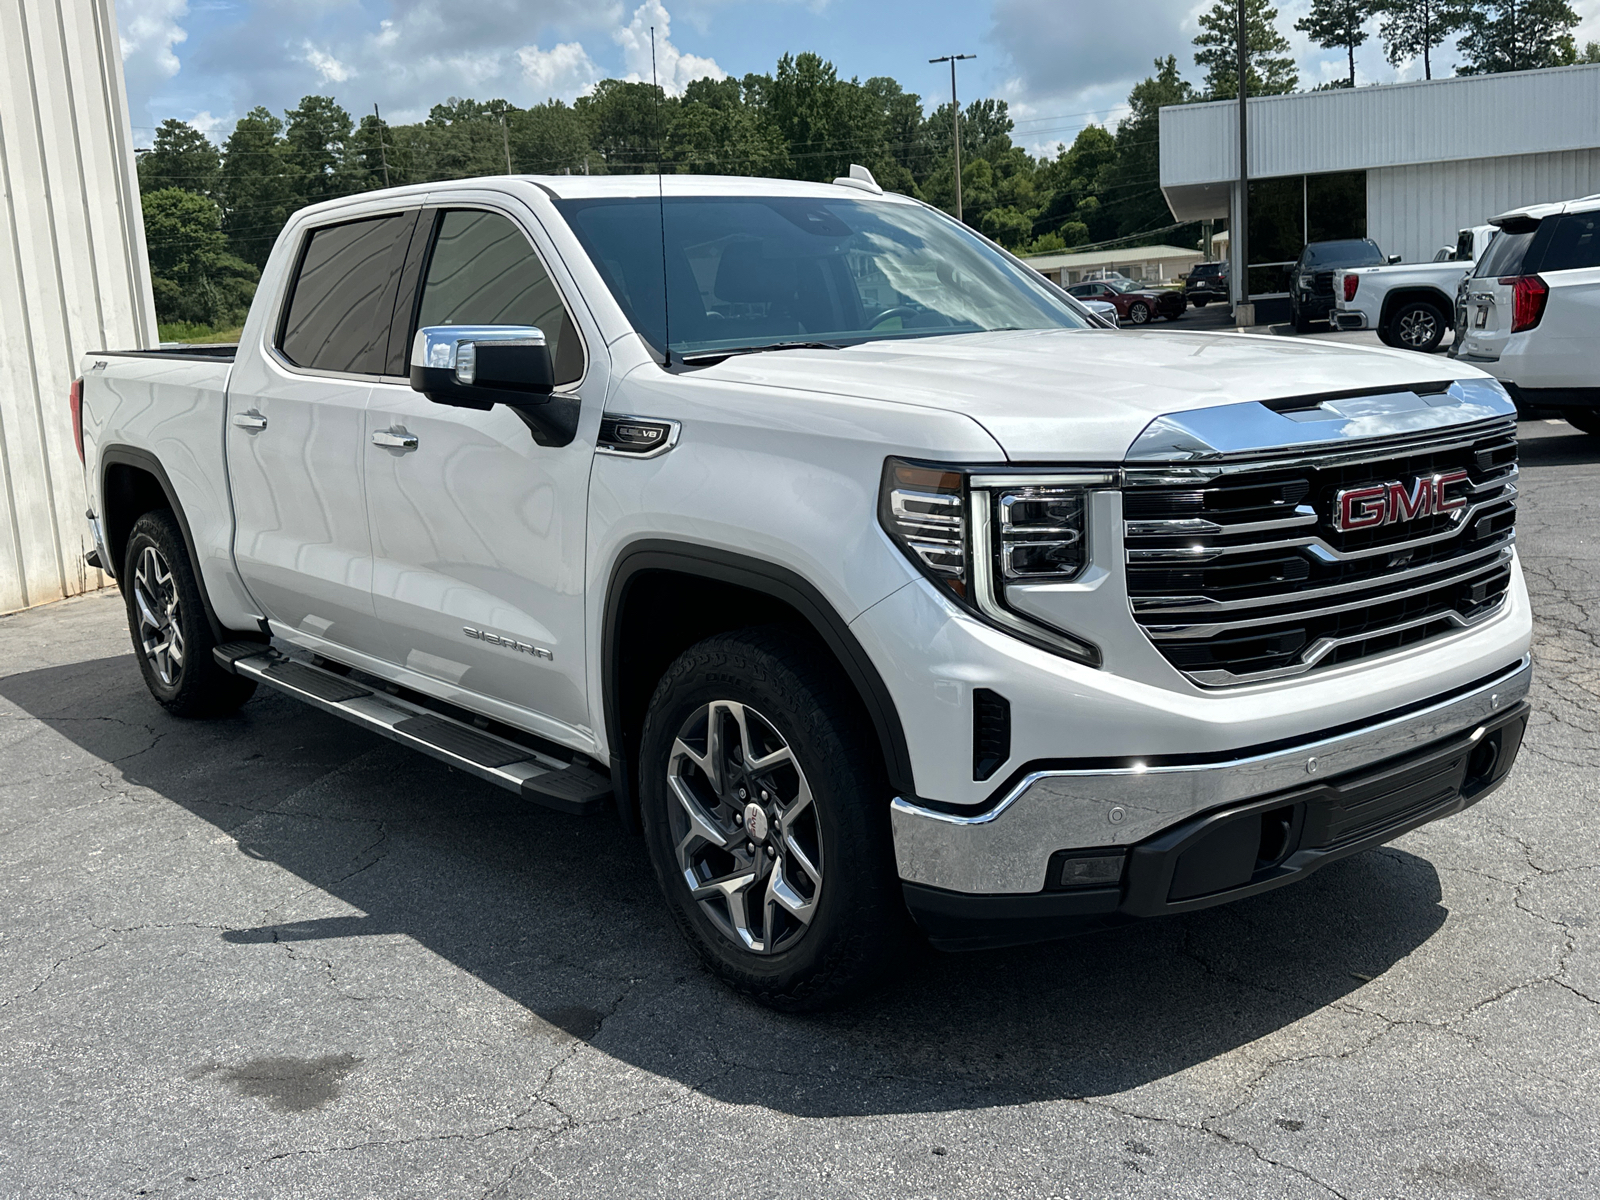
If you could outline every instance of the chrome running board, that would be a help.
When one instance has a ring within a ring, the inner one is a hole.
[[[219,666],[233,674],[258,681],[341,718],[552,809],[574,815],[588,815],[601,809],[612,795],[610,778],[580,765],[564,762],[397,696],[332,671],[287,656],[259,642],[235,642],[216,647],[214,657]]]

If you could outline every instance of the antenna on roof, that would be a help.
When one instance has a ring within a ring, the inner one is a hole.
[[[655,100],[658,119],[656,161],[658,181],[658,210],[661,240],[661,250],[663,274],[663,368],[671,368],[670,332],[670,291],[667,278],[668,258],[665,235],[665,223],[663,165],[661,161],[661,133],[660,120],[662,93],[657,80],[655,30],[651,25],[652,85],[656,92]]]

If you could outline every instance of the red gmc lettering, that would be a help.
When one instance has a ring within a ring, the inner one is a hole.
[[[1339,496],[1339,529],[1347,531],[1382,525],[1387,519],[1385,499],[1389,490],[1384,484],[1342,491]]]
[[[1413,483],[1409,493],[1402,483],[1394,482],[1387,485],[1388,512],[1384,523],[1411,520],[1428,515],[1434,506],[1435,496],[1435,479],[1418,477]]]
[[[1458,496],[1453,499],[1446,499],[1445,487],[1467,481],[1471,478],[1466,470],[1457,470],[1437,475],[1433,479],[1434,510],[1439,513],[1453,512],[1464,509],[1469,501],[1465,495]]]

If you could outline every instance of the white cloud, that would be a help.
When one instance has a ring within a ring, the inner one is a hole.
[[[602,73],[579,42],[559,43],[547,52],[536,45],[525,46],[515,51],[524,79],[534,98],[555,98],[570,99],[587,92],[598,82]]]
[[[224,141],[236,122],[236,118],[232,116],[214,116],[209,110],[202,110],[188,119],[187,123],[216,143]]]
[[[187,31],[177,21],[189,13],[187,0],[125,0],[119,7],[120,21],[119,39],[122,58],[126,69],[145,68],[164,78],[172,78],[181,67],[173,48],[187,39]]]
[[[670,41],[670,16],[659,0],[647,0],[635,10],[631,23],[613,32],[612,38],[622,50],[628,80],[633,82],[648,81],[654,76],[668,95],[679,95],[688,83],[700,78],[722,79],[727,75],[713,59],[682,53]],[[650,35],[654,27],[654,46]]]
[[[308,40],[303,43],[303,54],[300,59],[317,71],[321,84],[342,83],[350,79],[353,73],[352,69],[331,54],[316,47]]]

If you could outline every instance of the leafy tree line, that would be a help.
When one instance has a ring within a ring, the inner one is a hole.
[[[833,65],[813,53],[780,58],[773,73],[692,81],[678,97],[649,84],[610,79],[570,105],[556,99],[523,109],[504,100],[448,99],[417,124],[390,124],[376,112],[355,117],[328,95],[310,95],[280,117],[260,106],[240,118],[220,149],[184,121],[165,120],[138,165],[159,320],[220,327],[239,324],[276,236],[291,213],[307,204],[386,186],[499,174],[684,172],[830,180],[858,162],[870,168],[883,186],[953,210],[952,108],[947,102],[926,113],[922,98],[888,77],[840,79]],[[1114,129],[1090,124],[1054,153],[1036,157],[1013,142],[1014,125],[1005,101],[975,100],[961,114],[963,214],[968,223],[1018,253],[1041,253],[1108,241],[1197,243],[1197,226],[1176,227],[1159,189],[1159,110],[1164,106],[1237,96],[1236,2],[1220,0],[1200,17],[1193,58],[1205,77],[1199,88],[1184,79],[1174,54],[1159,59],[1128,96],[1129,113]],[[1570,32],[1578,20],[1566,0],[1315,0],[1298,27],[1321,46],[1347,50],[1353,87],[1355,53],[1374,23],[1392,63],[1421,58],[1431,76],[1431,53],[1457,37],[1465,73],[1520,69],[1580,60]],[[1250,94],[1284,93],[1299,87],[1298,71],[1271,0],[1245,0]],[[1600,46],[1589,44],[1583,58],[1600,62]]]

